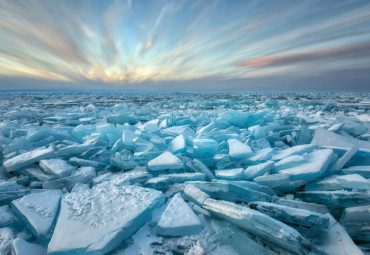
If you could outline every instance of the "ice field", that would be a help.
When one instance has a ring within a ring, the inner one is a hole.
[[[370,94],[262,94],[120,93],[23,93],[0,93],[0,254],[28,255],[59,254],[165,255],[236,254],[326,254],[345,255],[370,254]]]

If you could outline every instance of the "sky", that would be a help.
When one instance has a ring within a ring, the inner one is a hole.
[[[370,1],[307,0],[303,1],[289,0],[206,0],[175,0],[171,1],[157,0],[78,0],[0,0],[0,90],[23,89],[75,89],[79,90],[110,89],[119,90],[124,89],[206,91],[222,90],[269,91],[370,91]]]

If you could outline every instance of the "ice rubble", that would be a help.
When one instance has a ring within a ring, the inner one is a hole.
[[[0,105],[0,249],[1,254],[211,254],[244,254],[248,251],[258,254],[361,254],[370,250],[370,133],[369,112],[370,106],[368,95],[354,95],[336,94],[336,103],[333,95],[307,94],[243,95],[221,94],[208,95],[184,94],[56,94],[4,95]]]

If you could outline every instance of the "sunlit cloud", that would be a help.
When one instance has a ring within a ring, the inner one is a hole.
[[[36,0],[32,1],[10,0],[0,0],[0,82],[2,77],[9,77],[27,82],[27,78],[59,81],[85,85],[91,82],[100,82],[109,85],[123,87],[128,84],[139,84],[145,82],[158,84],[171,82],[181,84],[187,81],[207,81],[238,79],[266,78],[280,76],[307,77],[313,73],[330,74],[336,70],[353,70],[370,68],[368,56],[370,52],[370,3],[366,1],[289,1],[283,0],[266,2],[256,1],[171,1],[163,0],[142,2],[133,0],[91,1],[76,1]]]

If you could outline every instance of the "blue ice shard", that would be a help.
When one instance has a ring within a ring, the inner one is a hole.
[[[175,170],[182,169],[184,166],[183,162],[177,157],[170,152],[168,151],[167,151],[162,153],[162,154],[148,162],[148,170],[153,172],[158,171],[171,170]]]
[[[244,158],[248,157],[252,155],[252,151],[250,147],[246,144],[245,144],[240,141],[236,139],[230,139],[228,140],[229,154],[230,158],[237,159]]]
[[[12,255],[46,255],[47,253],[47,249],[40,245],[28,242],[23,239],[19,238],[16,238],[12,243]]]
[[[193,211],[183,199],[178,192],[169,202],[166,208],[162,214],[159,221],[157,225],[157,234],[164,236],[180,236],[196,234],[202,230],[202,225],[200,221]]]
[[[79,254],[104,254],[110,251],[116,247],[124,240],[128,238],[148,220],[153,210],[164,203],[164,198],[161,192],[154,190],[129,185],[125,186],[111,184],[107,182],[103,182],[90,189],[79,190],[78,192],[72,192],[64,196],[61,202],[61,208],[52,238],[48,246],[48,254],[62,254],[66,255]]]
[[[27,195],[19,199],[12,201],[11,204],[16,214],[19,218],[23,220],[26,225],[31,231],[35,236],[36,238],[44,240],[50,238],[52,233],[51,232],[55,219],[59,209],[59,204],[62,193],[60,190],[45,190],[44,192],[36,193]]]

